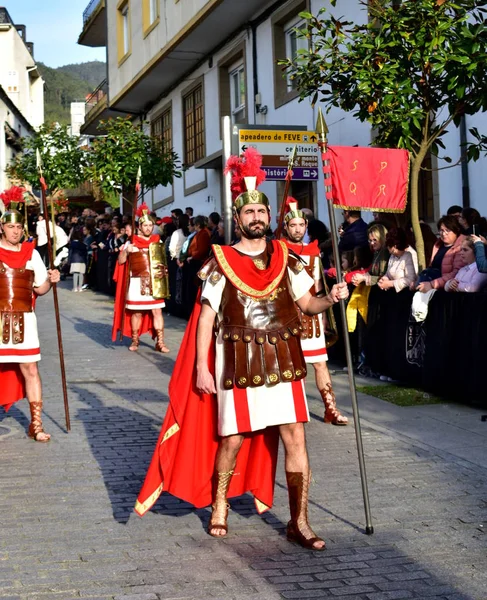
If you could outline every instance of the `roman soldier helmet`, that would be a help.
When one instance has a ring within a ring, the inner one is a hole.
[[[150,214],[150,210],[146,203],[144,202],[137,208],[136,213],[136,215],[138,219],[138,222],[139,226],[146,222],[154,224],[154,220],[152,216]]]
[[[293,219],[298,218],[304,219],[307,223],[308,220],[307,217],[303,211],[298,208],[298,204],[297,200],[289,196],[286,202],[288,211],[286,213],[284,217],[284,222],[286,224]]]
[[[0,222],[3,224],[8,223],[19,223],[24,224],[24,218],[21,212],[17,209],[25,203],[25,189],[18,186],[13,186],[1,194],[0,195],[0,211],[2,214],[0,218]]]
[[[24,225],[24,216],[17,210],[9,208],[3,212],[0,218],[0,223],[4,224],[9,223],[19,223]]]
[[[243,206],[250,204],[261,204],[266,206],[269,211],[270,205],[268,197],[263,193],[256,189],[265,180],[266,176],[265,170],[261,169],[262,163],[262,156],[254,147],[250,147],[240,156],[231,155],[227,161],[224,173],[231,173],[231,186],[234,214],[238,213]]]

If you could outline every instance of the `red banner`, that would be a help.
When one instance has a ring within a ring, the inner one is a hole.
[[[325,186],[331,186],[331,191],[326,192],[327,199],[332,198],[334,206],[350,210],[367,210],[379,212],[404,212],[407,202],[409,174],[409,154],[406,150],[359,147],[328,146],[327,152],[322,155],[323,160],[329,160],[329,165],[323,168],[325,177]]]

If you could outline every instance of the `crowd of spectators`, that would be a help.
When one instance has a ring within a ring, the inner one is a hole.
[[[342,270],[351,292],[347,313],[353,325],[352,344],[356,366],[360,369],[367,362],[364,349],[367,333],[367,304],[370,291],[374,287],[388,294],[399,294],[405,290],[416,291],[411,309],[426,318],[429,299],[433,293],[477,293],[487,289],[487,221],[475,209],[452,206],[437,224],[437,234],[425,223],[421,222],[427,267],[419,273],[415,239],[411,225],[398,227],[395,215],[374,212],[374,220],[367,225],[358,211],[343,211],[343,222],[339,227],[339,251]],[[131,236],[131,216],[109,211],[99,214],[90,209],[59,214],[56,218],[56,247],[63,278],[72,275],[72,292],[95,290],[114,295],[115,291],[113,276],[121,247]],[[192,207],[184,210],[177,208],[161,220],[153,213],[156,224],[154,232],[160,236],[165,245],[169,277],[170,298],[166,302],[167,313],[188,319],[196,300],[199,284],[197,273],[210,254],[212,244],[225,244],[223,221],[218,213],[193,216]],[[329,284],[333,284],[337,272],[333,263],[331,236],[328,228],[308,210],[308,227],[305,242],[318,242],[324,270]],[[37,247],[47,261],[47,236],[46,221],[40,216],[30,219],[30,229],[37,237]],[[236,241],[238,232],[234,230],[232,237]]]

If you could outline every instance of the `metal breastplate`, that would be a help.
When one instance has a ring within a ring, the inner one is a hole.
[[[301,348],[300,337],[302,328],[295,304],[290,293],[290,282],[286,270],[284,276],[275,290],[265,298],[256,299],[245,294],[227,281],[224,288],[221,307],[222,319],[219,325],[222,335],[224,351],[223,355],[223,385],[225,389],[255,387],[299,380],[306,376],[306,365]],[[206,266],[206,277],[218,278],[223,276],[215,260]],[[266,253],[253,259],[266,263]],[[295,259],[289,256],[288,266],[295,267]]]
[[[140,277],[140,291],[141,295],[152,295],[152,289],[150,273],[149,249],[139,249],[139,251],[130,253],[129,258],[130,272],[133,277]]]
[[[23,312],[33,312],[32,300],[33,296],[34,271],[23,268],[17,269],[11,268],[0,262],[0,309],[2,328],[2,343],[8,343],[12,338],[13,344],[22,343],[24,340],[24,321]]]

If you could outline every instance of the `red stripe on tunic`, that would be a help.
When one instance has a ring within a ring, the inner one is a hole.
[[[130,305],[152,305],[157,304],[164,303],[164,299],[157,299],[155,300],[145,301],[141,300],[137,300],[127,301],[127,307]]]
[[[325,346],[324,348],[312,350],[304,350],[303,348],[303,355],[306,357],[319,356],[317,355],[327,354],[327,350]]]
[[[297,381],[292,381],[292,388],[296,418],[296,422],[307,422],[308,418],[305,395],[304,393],[302,380]]]
[[[237,425],[237,429],[239,433],[247,432],[251,431],[251,426],[247,395],[246,389],[234,387],[233,390],[234,401],[236,418]]]
[[[40,353],[40,348],[26,349],[15,349],[11,348],[5,349],[0,349],[0,356],[19,356],[36,355]]]

